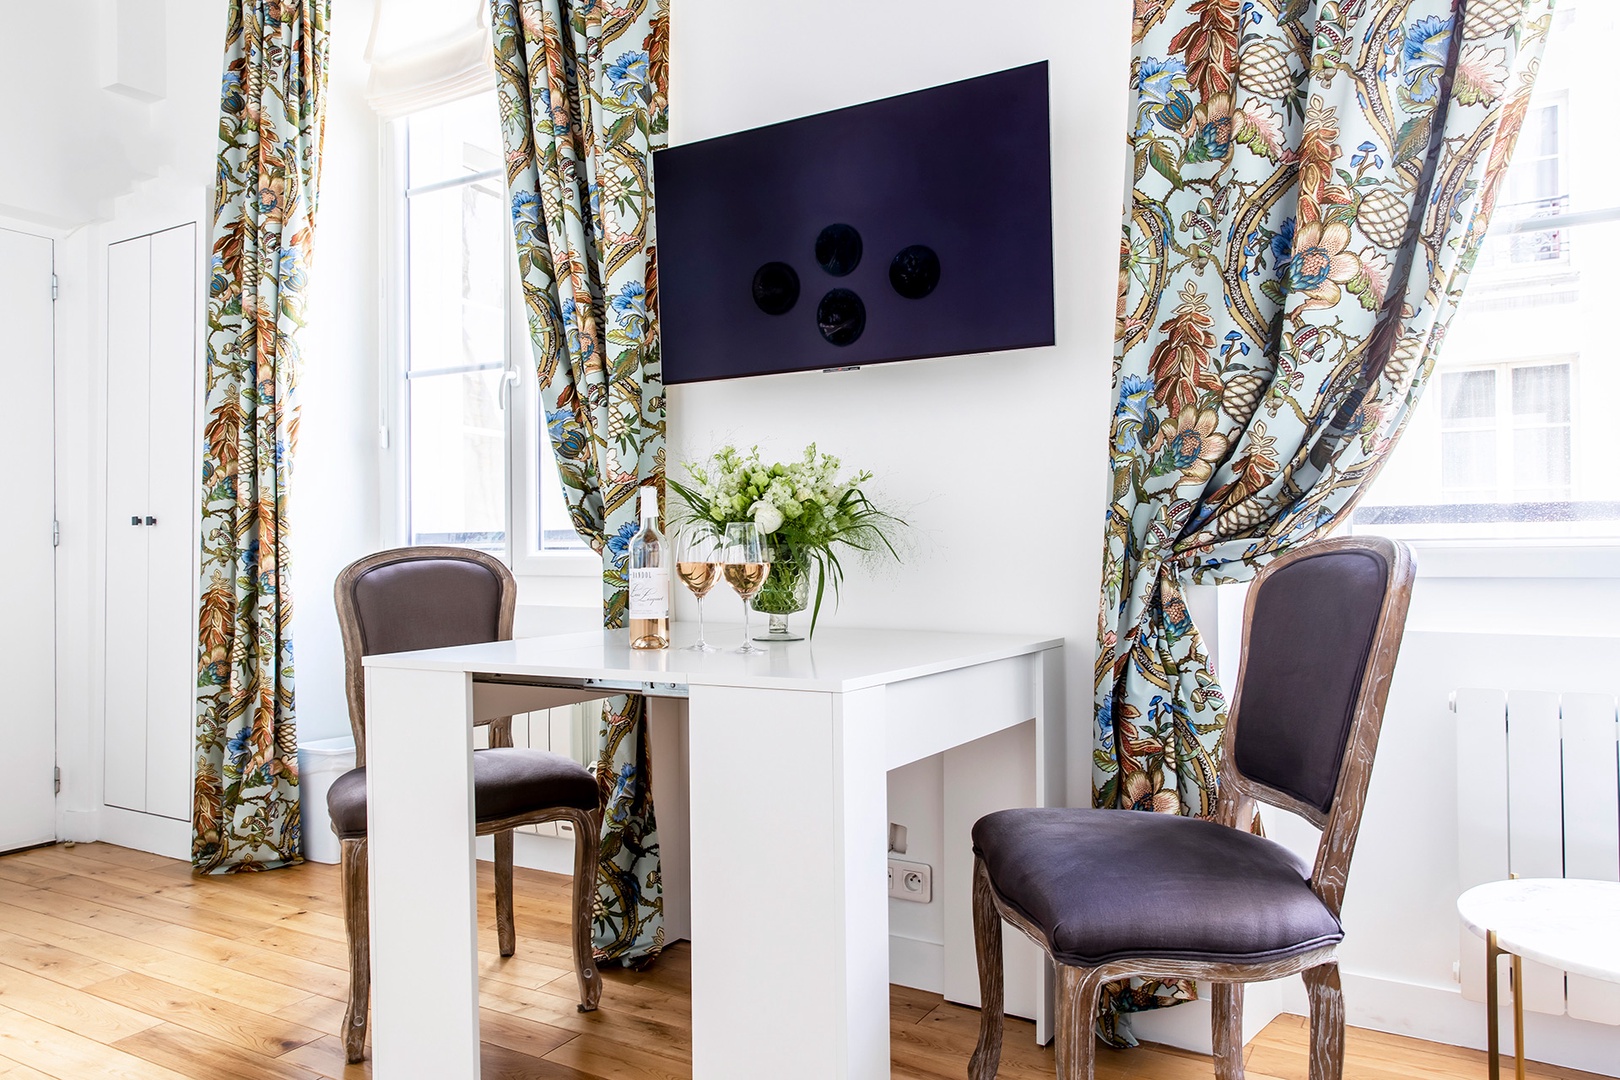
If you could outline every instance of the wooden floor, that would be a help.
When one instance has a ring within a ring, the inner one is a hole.
[[[303,1080],[370,1076],[370,1066],[345,1067],[338,1038],[347,976],[337,868],[315,864],[259,875],[199,879],[182,863],[106,845],[56,846],[0,857],[0,1079]],[[690,1077],[689,951],[684,944],[670,950],[646,972],[607,970],[600,1012],[577,1014],[567,948],[568,878],[521,870],[517,871],[518,954],[503,961],[496,950],[488,864],[481,864],[480,946],[484,1077],[503,1080],[661,1080]],[[896,987],[890,998],[894,1077],[961,1079],[976,1036],[977,1011],[943,1003],[940,996]],[[1353,1029],[1348,1040],[1347,1080],[1480,1078],[1486,1074],[1481,1053]],[[1247,1052],[1248,1074],[1254,1080],[1305,1080],[1307,1069],[1303,1020],[1284,1016],[1268,1027]],[[1151,1047],[1103,1054],[1097,1074],[1105,1080],[1133,1077],[1173,1080],[1212,1077],[1208,1058]],[[1000,1075],[1007,1080],[1054,1076],[1052,1052],[1034,1047],[1030,1024],[1011,1021]],[[1532,1077],[1572,1080],[1589,1075],[1545,1066],[1531,1069]],[[791,956],[770,961],[792,978]]]

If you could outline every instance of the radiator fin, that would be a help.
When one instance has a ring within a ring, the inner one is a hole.
[[[1620,881],[1620,724],[1613,695],[1457,689],[1453,704],[1458,717],[1458,870],[1462,889],[1508,877],[1566,877]],[[1610,1024],[1620,1024],[1620,985],[1574,976],[1527,960],[1524,967],[1526,1009]],[[1460,926],[1460,975],[1465,997],[1484,1001],[1483,943]],[[1506,961],[1499,977],[1507,979]]]

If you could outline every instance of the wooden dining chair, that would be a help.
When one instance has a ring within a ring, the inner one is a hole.
[[[327,799],[332,825],[341,842],[341,868],[350,965],[350,994],[342,1031],[348,1063],[363,1061],[368,1020],[370,980],[366,783],[366,727],[363,656],[511,639],[516,601],[516,582],[508,569],[492,556],[465,548],[422,546],[390,550],[364,557],[344,569],[336,581],[335,596],[345,655],[348,706],[356,747],[357,767],[335,780]],[[582,1012],[596,1009],[601,987],[593,953],[592,920],[600,842],[601,809],[597,781],[593,772],[565,755],[512,746],[511,717],[488,720],[490,748],[473,752],[476,834],[493,836],[496,918],[501,956],[513,956],[516,944],[513,905],[513,828],[558,819],[574,826],[573,951]],[[431,855],[425,855],[425,872],[431,872]]]
[[[973,909],[981,995],[980,1037],[969,1067],[970,1080],[991,1080],[998,1070],[1003,1030],[1002,920],[1041,944],[1057,966],[1057,1074],[1060,1080],[1092,1080],[1095,1048],[1094,1030],[1103,984],[1132,976],[1212,982],[1215,1073],[1222,1080],[1241,1080],[1242,1063],[1242,984],[1302,973],[1310,999],[1310,1080],[1338,1080],[1342,1076],[1345,1016],[1335,951],[1343,937],[1340,910],[1410,596],[1415,564],[1406,546],[1383,538],[1355,537],[1308,544],[1276,559],[1255,579],[1246,604],[1242,661],[1227,722],[1214,821],[1110,809],[1014,809],[988,815],[975,823]],[[1323,831],[1313,865],[1249,830],[1256,801],[1295,813]]]

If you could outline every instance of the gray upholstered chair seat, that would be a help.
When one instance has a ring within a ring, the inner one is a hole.
[[[973,829],[973,843],[999,896],[1040,930],[1052,955],[1064,964],[1089,967],[1138,955],[1222,962],[1259,962],[1285,958],[1341,941],[1341,924],[1309,887],[1309,867],[1283,846],[1262,837],[1206,821],[1140,811],[1030,808],[1001,811],[982,818]]]
[[[563,755],[524,748],[499,748],[474,752],[475,817],[479,823],[498,821],[532,811],[537,807],[567,807],[595,811],[599,801],[596,778],[586,767]],[[334,782],[327,797],[329,815],[340,838],[360,838],[366,836],[366,769],[362,766],[346,773]]]

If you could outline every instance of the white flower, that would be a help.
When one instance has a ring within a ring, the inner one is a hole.
[[[770,502],[762,500],[753,505],[750,509],[750,513],[761,532],[765,534],[771,534],[781,527],[784,521],[784,515]]]

